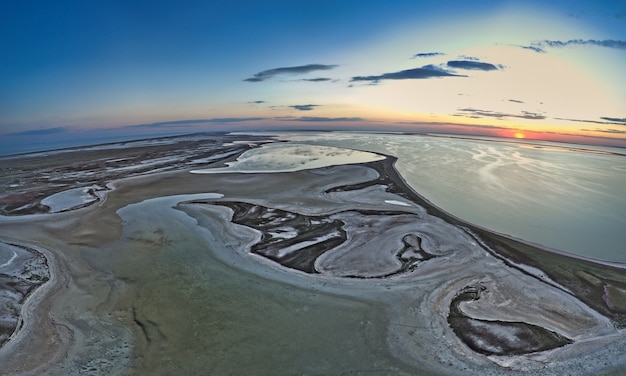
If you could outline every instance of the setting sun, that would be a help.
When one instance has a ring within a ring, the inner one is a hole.
[[[524,133],[520,132],[516,132],[514,135],[514,137],[518,139],[522,139],[526,137],[525,136]]]

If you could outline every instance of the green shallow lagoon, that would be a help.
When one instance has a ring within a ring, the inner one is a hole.
[[[228,266],[214,256],[212,247],[226,247],[219,238],[212,238],[198,228],[190,217],[168,204],[172,200],[165,198],[158,204],[148,202],[132,205],[119,211],[124,221],[123,238],[106,250],[90,252],[86,256],[92,266],[113,274],[127,284],[126,293],[117,304],[122,309],[132,309],[138,342],[132,370],[142,374],[191,374],[200,371],[206,374],[245,374],[274,375],[315,374],[405,374],[402,364],[388,354],[385,332],[386,325],[381,308],[372,303],[301,288],[269,280],[248,272]]]

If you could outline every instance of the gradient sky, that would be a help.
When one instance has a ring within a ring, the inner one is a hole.
[[[342,129],[426,131],[547,139],[626,146],[626,2],[622,0],[484,1],[182,1],[25,1],[4,1],[0,5],[0,137],[4,143],[44,142],[57,138],[250,129]]]

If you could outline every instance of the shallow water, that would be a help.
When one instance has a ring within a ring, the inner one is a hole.
[[[120,301],[121,306],[131,303],[135,318],[143,324],[144,339],[139,341],[141,358],[135,359],[135,369],[143,374],[193,374],[201,370],[207,374],[371,374],[404,374],[402,365],[388,354],[381,308],[370,302],[321,293],[269,280],[224,263],[215,257],[214,250],[233,247],[217,225],[214,230],[199,230],[194,219],[172,206],[186,199],[199,199],[208,195],[164,197],[130,205],[117,212],[124,221],[124,233],[119,242],[109,247],[106,253],[99,251],[87,256],[91,264],[101,270],[113,270],[117,277],[125,281],[131,294]]]
[[[384,159],[384,157],[377,154],[349,149],[290,143],[271,143],[245,152],[234,162],[226,162],[228,167],[196,170],[190,172],[201,174],[224,173],[245,173],[268,172],[288,172],[354,163],[365,163]]]
[[[125,374],[417,374],[431,370],[451,374],[502,374],[503,368],[468,351],[449,328],[445,315],[455,292],[471,283],[487,284],[495,294],[474,305],[475,316],[512,321],[548,321],[556,315],[556,326],[581,342],[556,355],[551,374],[569,373],[555,371],[595,369],[620,366],[624,345],[623,337],[613,335],[615,328],[577,299],[530,275],[512,269],[483,250],[464,232],[435,218],[421,230],[425,247],[434,252],[440,243],[457,255],[435,258],[419,267],[418,272],[387,279],[334,278],[288,270],[246,250],[257,234],[248,227],[232,224],[223,205],[206,211],[201,204],[178,205],[181,201],[202,199],[242,201],[307,215],[325,214],[348,210],[407,210],[424,220],[427,214],[408,198],[385,191],[386,184],[333,192],[332,187],[354,185],[377,178],[375,169],[356,166],[340,166],[293,173],[200,175],[183,172],[119,181],[100,206],[66,214],[85,215],[84,225],[62,237],[75,255],[67,258],[76,272],[74,292],[65,292],[65,304],[55,314],[75,330],[73,349],[49,374],[81,374],[85,369],[93,374],[109,374],[114,364]],[[459,195],[475,194],[476,186],[461,186],[463,175],[447,182],[441,168],[455,168],[457,174],[465,169],[466,181],[479,181],[498,192],[511,188],[509,182],[539,161],[546,163],[544,176],[563,163],[519,150],[506,144],[443,139],[348,135],[313,141],[400,155],[401,171],[412,178],[417,191],[428,195],[454,192],[449,200],[464,202]],[[329,156],[322,149],[312,145],[309,150],[314,158]],[[584,347],[596,335],[609,346]],[[266,160],[262,160],[251,169],[277,170]],[[525,202],[525,196],[512,191],[515,201]],[[118,217],[122,220],[121,235],[115,232]],[[541,367],[533,359],[521,366]],[[510,176],[502,172],[508,168],[519,170]],[[6,263],[13,253],[1,257],[0,265]],[[80,259],[90,267],[73,266]],[[95,243],[99,233],[107,241]],[[545,187],[541,181],[528,187]],[[96,230],[113,231],[105,236]],[[173,196],[185,192],[202,194]],[[560,323],[561,317],[574,318]],[[517,183],[528,183],[518,176]]]
[[[282,138],[322,145],[345,147],[394,155],[399,158],[397,168],[409,185],[437,206],[460,218],[480,226],[545,246],[581,256],[607,261],[626,262],[626,167],[626,156],[587,152],[550,143],[532,142],[534,144],[444,137],[344,133],[325,133],[321,134],[294,134]]]

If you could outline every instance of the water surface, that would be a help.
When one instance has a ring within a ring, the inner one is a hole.
[[[395,135],[348,133],[324,133],[320,134],[292,134],[282,138],[323,145],[352,148],[393,155],[399,158],[396,166],[409,185],[433,203],[460,218],[483,227],[545,246],[581,256],[607,261],[626,262],[626,156],[610,153],[614,148],[599,148],[598,152],[592,152],[591,147],[540,142],[526,143],[413,135]]]

